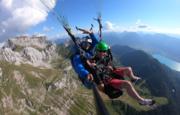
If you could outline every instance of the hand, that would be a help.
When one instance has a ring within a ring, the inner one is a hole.
[[[104,84],[102,83],[100,83],[100,85],[103,89],[104,88]]]
[[[86,61],[89,66],[93,68],[94,67],[96,66],[96,63],[95,63],[90,60],[88,60]]]
[[[108,69],[112,71],[113,71],[113,67],[111,66],[107,66]]]
[[[94,79],[92,74],[88,74],[87,77],[87,78],[89,81],[93,81]]]
[[[85,30],[80,30],[84,33],[82,34],[91,34],[92,32],[93,31]]]
[[[104,92],[104,85],[105,84],[101,83],[97,86],[100,91]]]
[[[96,65],[96,63],[90,63],[89,67],[90,66],[91,67],[95,67]]]

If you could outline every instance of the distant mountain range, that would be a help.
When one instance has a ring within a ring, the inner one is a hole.
[[[170,100],[170,104],[162,108],[155,114],[162,115],[179,115],[180,113],[180,106],[179,108],[180,102],[180,73],[172,70],[166,66],[162,64],[157,60],[155,59],[150,55],[149,55],[143,51],[133,49],[127,46],[114,45],[112,48],[113,55],[117,58],[116,59],[120,61],[122,65],[127,66],[131,66],[133,69],[136,75],[141,77],[142,79],[146,80],[146,87],[151,91],[152,95],[157,96],[162,96],[166,97]]]
[[[53,42],[57,44],[62,44],[68,41],[70,39],[68,38],[60,38],[53,41]]]
[[[152,54],[159,54],[174,60],[180,62],[180,39],[163,34],[148,34],[132,32],[125,32],[119,33],[115,32],[111,32],[109,33],[104,33],[103,38],[104,36],[104,40],[108,42],[109,44],[114,45],[116,44],[121,45],[126,45],[133,48],[138,49],[144,50],[144,51],[149,53]]]

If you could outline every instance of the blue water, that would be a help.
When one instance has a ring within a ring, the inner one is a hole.
[[[169,67],[174,70],[179,71],[180,71],[180,63],[175,61],[163,56],[158,54],[154,54],[153,57],[157,59],[157,60],[163,64],[167,65]]]

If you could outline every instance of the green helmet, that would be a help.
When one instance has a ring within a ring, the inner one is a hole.
[[[100,41],[96,46],[96,50],[101,51],[106,51],[110,48],[109,47],[104,41]]]

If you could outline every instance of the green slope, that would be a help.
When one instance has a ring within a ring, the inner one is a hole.
[[[0,61],[0,67],[2,71],[2,76],[0,76],[0,115],[5,115],[3,114],[12,115],[21,115],[19,114],[26,115],[43,115],[47,114],[54,115],[61,114],[74,115],[78,114],[79,115],[83,115],[86,113],[94,114],[96,113],[94,104],[93,99],[93,95],[91,91],[83,87],[81,83],[78,79],[76,73],[71,69],[65,72],[64,68],[70,66],[69,59],[64,59],[62,60],[53,60],[57,64],[51,63],[54,64],[54,68],[42,68],[34,67],[27,64],[15,65],[4,61]],[[63,68],[57,68],[57,65],[61,65],[64,64]],[[56,84],[59,83],[59,85]]]

